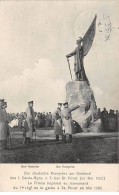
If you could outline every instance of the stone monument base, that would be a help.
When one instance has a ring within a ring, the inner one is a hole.
[[[101,124],[101,120],[99,120],[98,115],[97,108],[94,96],[93,91],[86,81],[74,81],[72,82],[68,82],[66,86],[66,100],[69,104],[69,108],[70,106],[71,108],[75,106],[80,105],[80,108],[76,109],[77,110],[72,111],[72,119],[78,123],[84,132],[100,132],[102,131]]]

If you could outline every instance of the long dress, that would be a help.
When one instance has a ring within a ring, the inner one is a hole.
[[[57,135],[62,135],[63,134],[62,127],[62,122],[61,115],[61,111],[62,110],[58,109],[54,112],[53,116],[54,120],[54,134]]]

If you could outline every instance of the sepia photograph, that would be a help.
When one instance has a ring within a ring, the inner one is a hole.
[[[119,164],[119,10],[119,6],[118,1],[51,1],[43,1],[33,0],[29,1],[17,0],[4,1],[0,0],[0,65],[1,69],[0,74],[0,163],[14,164],[31,163],[71,163],[79,164],[83,163],[108,164]]]

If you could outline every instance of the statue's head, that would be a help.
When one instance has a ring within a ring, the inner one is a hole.
[[[78,41],[77,39],[76,41],[77,45],[81,44],[82,40],[83,41],[82,37],[79,37]]]

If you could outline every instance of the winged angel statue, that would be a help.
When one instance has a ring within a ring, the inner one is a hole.
[[[74,67],[75,75],[76,79],[74,80],[81,81],[86,81],[88,85],[90,85],[86,75],[83,62],[84,56],[86,56],[88,53],[92,45],[95,34],[96,28],[96,21],[97,15],[95,15],[95,17],[86,33],[83,38],[79,37],[79,38],[76,42],[78,46],[77,46],[75,50],[66,56],[67,58],[68,64],[69,64],[69,68],[70,70],[70,65],[68,57],[69,59],[71,57],[74,56]],[[71,69],[70,72],[71,74]],[[71,77],[72,79],[72,74]]]

